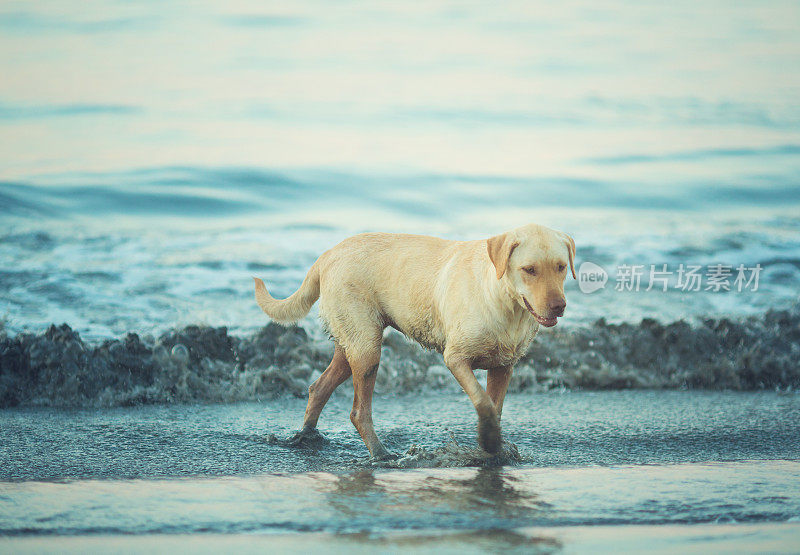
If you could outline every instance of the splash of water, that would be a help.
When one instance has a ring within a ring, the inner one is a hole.
[[[154,337],[134,334],[96,344],[87,343],[67,325],[53,326],[43,333],[11,336],[0,330],[0,406],[110,406],[186,402],[230,402],[267,399],[283,395],[305,396],[307,387],[327,364],[332,351],[330,342],[315,338],[300,327],[284,328],[272,323],[249,337],[230,336],[226,328],[190,326]],[[708,319],[696,325],[678,321],[666,325],[647,319],[638,324],[610,324],[601,319],[588,326],[540,334],[517,367],[509,391],[542,391],[554,389],[703,388],[744,390],[797,388],[800,384],[800,371],[796,363],[800,352],[800,305],[786,310],[771,310],[761,315],[735,319]],[[422,350],[393,331],[385,337],[376,392],[401,393],[458,388],[437,354]]]

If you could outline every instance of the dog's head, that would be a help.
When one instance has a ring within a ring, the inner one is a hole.
[[[535,224],[531,224],[488,239],[488,251],[489,257],[496,270],[497,280],[503,279],[517,302],[532,314],[539,323],[547,328],[556,325],[558,317],[563,316],[566,305],[564,290],[564,283],[568,267],[574,279],[576,276],[574,267],[575,243],[571,237],[563,233]]]

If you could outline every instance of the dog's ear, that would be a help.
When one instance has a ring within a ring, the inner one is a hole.
[[[496,270],[497,279],[502,278],[506,271],[509,259],[513,251],[520,243],[513,239],[508,232],[500,235],[492,237],[487,240],[487,245],[489,257]]]
[[[572,275],[574,279],[577,279],[574,263],[576,252],[576,248],[575,243],[572,237],[566,234],[563,234],[568,248],[568,255],[569,263]]]

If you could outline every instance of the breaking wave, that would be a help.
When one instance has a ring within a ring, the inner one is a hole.
[[[159,403],[230,402],[268,399],[283,395],[306,396],[308,386],[326,366],[332,353],[332,342],[313,337],[300,327],[285,328],[271,323],[249,337],[229,335],[227,328],[190,326],[162,334],[159,338],[134,334],[96,344],[85,342],[69,325],[51,326],[44,333],[11,335],[0,329],[0,407],[23,406],[116,406]],[[602,319],[584,327],[550,330],[539,334],[526,357],[517,365],[509,390],[515,392],[560,389],[619,389],[638,388],[671,389],[693,388],[746,390],[767,389],[794,389],[800,385],[800,304],[785,310],[770,310],[761,315],[735,319],[709,319],[692,324],[682,320],[665,325],[649,318],[638,324],[610,324]],[[415,391],[459,388],[437,354],[423,350],[394,331],[385,338],[376,392],[381,393],[406,393]]]

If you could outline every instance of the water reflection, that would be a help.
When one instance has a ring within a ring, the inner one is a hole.
[[[329,505],[349,521],[344,528],[351,531],[359,530],[362,522],[374,529],[375,519],[385,519],[396,527],[398,518],[407,526],[416,528],[429,527],[434,520],[438,527],[450,528],[473,527],[477,521],[482,529],[504,529],[534,525],[542,520],[552,509],[528,483],[523,483],[502,468],[456,469],[445,477],[431,469],[407,472],[379,472],[367,470],[336,477],[332,487],[325,492]]]

